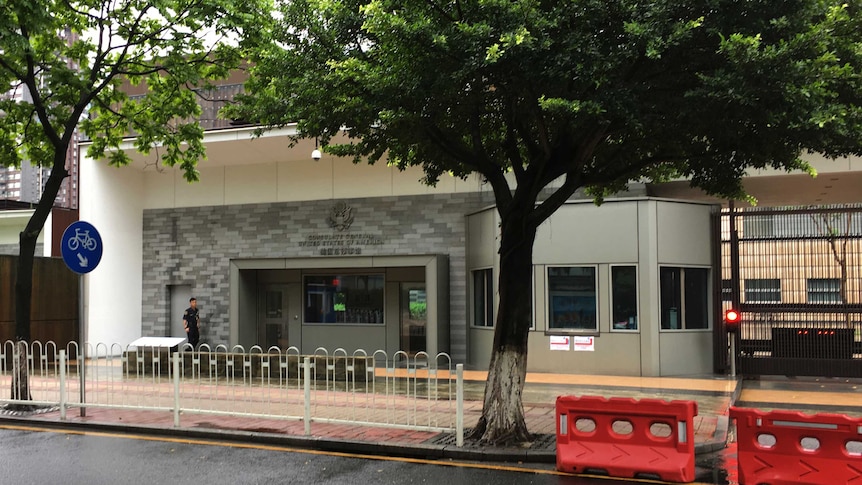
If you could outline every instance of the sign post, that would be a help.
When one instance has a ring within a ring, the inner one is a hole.
[[[74,272],[79,274],[79,291],[78,308],[79,324],[79,352],[78,361],[80,384],[80,416],[86,416],[85,405],[86,347],[86,327],[84,313],[84,305],[85,275],[94,269],[99,263],[102,257],[103,247],[101,238],[95,227],[85,221],[76,221],[66,228],[61,239],[61,251],[64,262]]]

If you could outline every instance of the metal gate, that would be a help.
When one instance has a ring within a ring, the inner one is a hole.
[[[736,208],[731,207],[715,214],[714,227],[721,236],[715,257],[720,271],[716,271],[715,296],[723,304],[713,306],[717,309],[716,321],[721,322],[725,309],[734,308],[743,314],[739,331],[731,336],[736,339],[736,371],[742,375],[776,375],[842,377],[862,377],[862,205],[780,208]],[[730,364],[727,351],[728,335],[723,325],[716,325],[716,371],[726,371]]]

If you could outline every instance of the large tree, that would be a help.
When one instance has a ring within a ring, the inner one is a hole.
[[[859,0],[718,0],[645,2],[632,0],[524,1],[500,0],[285,0],[270,46],[258,54],[243,104],[229,108],[229,115],[262,124],[262,129],[297,122],[300,137],[318,137],[330,153],[373,163],[381,158],[400,167],[421,166],[431,185],[443,174],[479,174],[491,185],[501,221],[499,306],[482,414],[473,435],[495,443],[529,440],[521,399],[526,369],[527,340],[531,323],[531,267],[536,229],[580,188],[598,199],[625,188],[629,181],[683,177],[712,194],[734,198],[745,197],[741,180],[747,169],[764,167],[812,171],[799,157],[808,150],[832,157],[861,153],[860,64],[862,30]],[[349,135],[349,143],[329,144],[335,134]]]
[[[157,146],[163,163],[172,166],[179,164],[189,182],[197,179],[196,163],[204,156],[203,132],[197,121],[200,111],[195,89],[207,88],[209,81],[225,76],[241,62],[243,48],[253,44],[271,16],[268,0],[5,0],[0,7],[0,166],[19,166],[24,162],[51,169],[34,212],[20,236],[15,299],[16,341],[29,342],[33,261],[37,241],[64,180],[69,175],[66,165],[70,144],[80,131],[93,141],[88,154],[95,158],[107,157],[112,165],[120,166],[129,163],[129,156],[118,148],[126,135],[135,134],[134,148],[146,153]],[[16,379],[12,395],[27,400],[26,379]],[[130,99],[127,93],[138,84],[143,95]]]

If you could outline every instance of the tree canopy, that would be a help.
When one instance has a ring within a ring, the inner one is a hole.
[[[105,157],[116,167],[129,163],[128,155],[119,149],[125,138],[134,134],[134,147],[145,154],[156,147],[164,164],[181,166],[187,181],[198,180],[197,162],[204,157],[203,132],[197,120],[200,110],[195,89],[205,89],[212,80],[223,77],[240,65],[245,50],[261,39],[271,17],[271,3],[266,0],[5,0],[0,6],[0,166],[18,166],[25,163],[52,168],[39,201],[20,238],[16,286],[16,335],[19,340],[28,340],[35,242],[45,223],[64,178],[68,176],[66,158],[72,141],[80,132],[90,139],[89,156],[97,160]],[[136,86],[141,95],[130,97],[128,92]]]
[[[719,0],[643,2],[634,0],[524,1],[498,0],[411,1],[395,0],[293,0],[281,3],[280,24],[267,48],[259,52],[243,104],[229,108],[231,116],[261,123],[264,128],[296,122],[300,136],[318,137],[326,144],[336,133],[347,132],[350,142],[324,147],[331,153],[374,162],[382,159],[402,167],[421,165],[430,184],[446,173],[462,176],[477,172],[492,186],[501,221],[499,305],[483,415],[475,430],[487,441],[526,441],[521,401],[531,314],[530,268],[536,228],[581,187],[599,199],[635,180],[661,181],[682,176],[712,194],[733,198],[745,197],[741,178],[752,168],[814,171],[799,157],[810,150],[831,157],[862,153],[862,114],[860,110],[862,30],[859,0]]]
[[[331,153],[388,160],[402,166],[422,164],[431,183],[445,171],[459,176],[478,171],[488,178],[513,171],[519,184],[528,171],[537,190],[558,177],[567,177],[576,185],[597,188],[599,193],[618,190],[630,179],[684,176],[713,194],[743,196],[739,179],[748,167],[807,168],[798,155],[808,149],[832,156],[859,152],[859,2],[796,0],[760,1],[638,2],[634,1],[516,2],[501,0],[440,2],[294,0],[282,4],[282,24],[269,48],[258,57],[245,106],[235,108],[234,116],[270,125],[298,122],[301,134],[327,139],[344,128],[354,139],[351,145],[327,147]]]
[[[95,158],[107,157],[113,165],[125,165],[130,159],[118,148],[123,138],[135,133],[135,148],[146,153],[155,146],[162,146],[161,160],[168,165],[180,164],[188,180],[197,180],[196,162],[205,155],[197,120],[200,109],[193,89],[205,88],[211,80],[224,77],[240,63],[242,49],[256,40],[270,15],[271,4],[263,0],[222,1],[84,0],[57,2],[49,0],[8,0],[0,8],[0,86],[9,93],[0,99],[0,164],[12,167],[25,163],[51,167],[78,128],[93,141],[89,154]],[[130,86],[141,85],[142,96],[128,97]]]

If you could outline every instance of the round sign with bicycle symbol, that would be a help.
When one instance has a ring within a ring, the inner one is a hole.
[[[64,261],[71,270],[80,274],[84,274],[93,270],[101,260],[103,250],[101,237],[95,227],[85,221],[76,221],[66,228],[61,239],[61,250]]]

